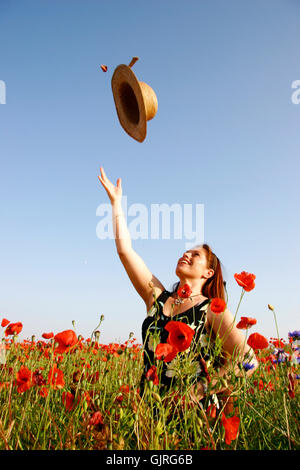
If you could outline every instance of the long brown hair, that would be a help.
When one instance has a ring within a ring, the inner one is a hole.
[[[226,287],[226,283],[223,279],[221,264],[219,259],[212,250],[208,244],[199,245],[206,251],[207,267],[214,270],[214,275],[207,280],[204,285],[202,291],[203,296],[211,299],[216,297],[227,301],[226,296],[227,298]],[[176,292],[180,283],[178,281],[173,287],[173,292]]]

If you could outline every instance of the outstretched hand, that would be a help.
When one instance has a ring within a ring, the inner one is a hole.
[[[112,205],[116,202],[121,201],[122,195],[122,193],[121,178],[118,178],[116,185],[116,186],[108,179],[105,173],[103,168],[101,166],[100,170],[101,176],[99,175],[98,177],[101,183],[105,189],[111,202]]]

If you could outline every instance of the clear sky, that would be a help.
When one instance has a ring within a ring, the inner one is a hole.
[[[113,240],[100,240],[95,232],[100,218],[95,214],[99,205],[109,201],[97,177],[101,165],[114,182],[121,176],[128,205],[139,203],[150,209],[152,204],[204,204],[204,237],[222,262],[229,295],[229,307],[234,314],[241,292],[232,275],[243,270],[256,274],[256,288],[245,295],[238,315],[256,317],[257,323],[253,329],[269,337],[277,335],[273,315],[267,308],[268,303],[275,305],[280,335],[286,339],[289,331],[299,329],[299,272],[300,260],[299,235],[300,105],[292,102],[292,83],[300,78],[300,5],[298,0],[204,0],[154,0],[150,2],[133,0],[0,0],[0,80],[6,84],[6,103],[0,105],[0,317],[23,322],[24,328],[20,338],[40,337],[43,332],[69,330],[74,319],[77,332],[88,338],[103,313],[102,342],[125,341],[131,331],[141,341],[141,325],[146,313],[144,304],[132,286],[117,256]],[[118,120],[111,90],[111,78],[116,65],[128,64],[133,56],[141,58],[134,66],[135,75],[153,88],[158,98],[158,114],[149,122],[146,140],[142,143],[136,142],[123,131]],[[134,240],[132,244],[151,270],[168,289],[176,281],[175,268],[188,240],[160,239]],[[99,64],[106,64],[109,70],[103,74]]]

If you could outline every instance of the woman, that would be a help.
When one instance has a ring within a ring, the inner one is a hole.
[[[121,261],[134,287],[145,303],[148,314],[142,325],[142,332],[144,347],[144,370],[141,381],[141,392],[143,391],[145,382],[156,369],[152,367],[156,358],[156,344],[166,344],[171,326],[176,328],[177,322],[186,323],[194,332],[193,343],[196,344],[197,353],[194,357],[202,359],[196,361],[195,380],[189,389],[189,399],[196,403],[203,401],[208,389],[210,395],[228,391],[226,384],[220,385],[229,369],[233,369],[236,375],[241,375],[241,369],[238,365],[246,358],[254,367],[245,373],[250,376],[258,365],[254,353],[245,342],[245,336],[236,328],[232,314],[227,308],[221,315],[214,314],[210,307],[210,300],[214,298],[225,299],[224,285],[220,261],[207,245],[198,246],[185,252],[178,261],[176,271],[179,280],[173,292],[168,292],[163,285],[150,271],[141,258],[132,247],[130,236],[121,206],[122,193],[121,178],[117,180],[116,186],[109,180],[101,166],[99,179],[107,193],[112,205],[113,226],[117,251]],[[162,367],[160,379],[160,384],[167,388],[172,387],[174,376],[174,371],[171,366],[173,360],[167,361],[166,353],[162,357]],[[212,353],[217,376],[211,379],[207,372],[206,361],[210,358]],[[222,355],[216,355],[209,346],[217,336],[222,343]],[[188,285],[191,291],[185,296],[184,289]]]

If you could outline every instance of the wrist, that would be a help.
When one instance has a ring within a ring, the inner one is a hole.
[[[112,213],[113,217],[124,214],[123,213],[123,211],[122,206],[120,201],[115,201],[111,203],[112,207]]]
[[[113,208],[120,208],[122,207],[121,203],[121,199],[119,198],[111,200],[111,204]]]

